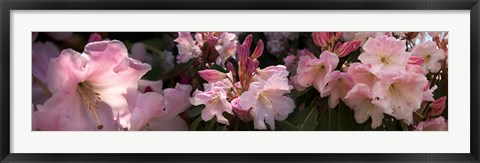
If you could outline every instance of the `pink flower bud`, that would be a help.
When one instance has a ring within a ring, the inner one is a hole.
[[[433,116],[437,116],[442,114],[445,108],[446,102],[446,96],[444,96],[436,100],[432,103],[429,105],[431,109],[429,113],[429,115]]]
[[[253,35],[251,34],[249,34],[245,39],[242,45],[244,45],[248,48],[246,49],[250,49],[251,43],[252,43]]]
[[[424,60],[422,57],[416,56],[410,56],[408,62],[408,64],[419,65],[423,64]]]
[[[334,53],[338,55],[340,57],[344,57],[351,53],[352,52],[358,49],[360,46],[361,41],[357,40],[353,41],[346,42],[338,46],[339,41],[334,48]]]
[[[256,47],[253,53],[251,58],[255,60],[261,56],[263,52],[264,48],[264,44],[262,40],[259,40],[257,43]]]
[[[204,79],[209,82],[215,82],[220,81],[227,78],[226,74],[216,70],[210,69],[206,69],[208,70],[202,70],[198,72],[200,76]]]
[[[417,126],[413,126],[415,127],[415,131],[448,131],[448,126],[447,121],[443,118],[445,117],[439,116],[441,117],[431,119],[424,121],[420,122]]]
[[[102,41],[102,39],[101,35],[98,34],[98,33],[95,33],[91,34],[88,40],[88,43],[93,42]]]
[[[234,68],[232,63],[230,62],[228,62],[226,68],[227,66],[227,70],[230,71],[234,76],[236,73],[236,72]]]
[[[326,47],[327,45],[327,39],[328,41],[327,34],[324,32],[312,32],[312,37],[315,44],[320,47]]]

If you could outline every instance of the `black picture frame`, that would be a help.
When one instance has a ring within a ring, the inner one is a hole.
[[[2,38],[0,46],[1,52],[0,57],[1,65],[0,116],[0,153],[2,162],[63,162],[67,161],[86,162],[140,162],[145,161],[180,162],[333,162],[458,162],[480,162],[479,141],[480,120],[478,95],[479,72],[479,10],[480,6],[477,0],[257,0],[234,0],[230,1],[216,0],[164,0],[158,1],[144,0],[22,0],[2,0],[0,4],[1,8],[1,24],[0,29]],[[11,107],[10,98],[11,71],[10,66],[10,11],[15,10],[94,10],[92,9],[107,10],[196,10],[202,9],[215,10],[237,10],[241,9],[252,10],[264,9],[269,10],[285,9],[292,10],[396,10],[470,10],[470,31],[471,35],[470,42],[470,73],[471,77],[470,86],[470,153],[460,154],[433,154],[429,153],[415,154],[272,154],[179,154],[89,154],[85,153],[79,154],[23,154],[10,152],[10,111]]]

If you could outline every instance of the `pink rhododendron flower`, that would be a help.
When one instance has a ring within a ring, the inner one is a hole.
[[[440,98],[431,103],[429,106],[431,109],[429,113],[429,115],[433,116],[437,116],[442,114],[444,110],[446,105],[446,101],[447,97],[445,96],[444,96]]]
[[[325,86],[329,80],[327,75],[334,70],[337,65],[339,61],[338,56],[328,51],[325,51],[320,54],[319,60],[312,55],[305,55],[300,57],[299,64],[297,68],[297,82],[300,86],[305,87],[310,87],[312,84],[319,92],[323,92]]]
[[[405,51],[406,47],[405,44],[405,40],[399,41],[392,37],[383,36],[379,36],[374,39],[369,39],[363,47],[364,51],[358,58],[363,64],[372,64],[372,72],[377,73],[381,71],[404,71],[409,58],[410,54]]]
[[[95,42],[87,44],[82,54],[69,49],[63,50],[59,57],[51,60],[47,73],[47,82],[49,90],[53,93],[53,97],[49,99],[42,105],[38,105],[38,112],[53,112],[68,120],[64,126],[63,130],[94,130],[96,129],[113,130],[117,129],[112,121],[116,120],[123,126],[127,126],[130,114],[127,103],[122,94],[126,93],[128,88],[137,88],[139,79],[150,69],[150,65],[139,63],[138,61],[128,58],[127,50],[124,44],[116,40],[108,41]],[[47,118],[41,116],[37,118]]]
[[[254,120],[254,128],[262,130],[267,129],[265,122],[269,125],[270,129],[275,130],[275,120],[284,120],[287,118],[288,114],[292,113],[295,107],[294,101],[290,98],[283,95],[290,92],[291,86],[288,85],[288,78],[280,73],[271,76],[268,80],[264,80],[260,77],[257,82],[252,82],[250,85],[249,90],[245,92],[239,97],[240,101],[239,102],[240,108],[246,110],[250,110],[250,113]]]
[[[361,41],[360,46],[363,46],[366,42],[368,39],[372,38],[372,39],[378,36],[382,36],[386,35],[387,32],[356,32],[354,38],[355,36],[354,40],[358,40]]]
[[[420,108],[421,104],[423,100],[424,92],[424,86],[429,83],[426,79],[426,77],[421,74],[415,73],[409,73],[405,72],[399,73],[386,72],[382,75],[382,79],[374,85],[373,91],[373,103],[381,107],[386,110],[392,109],[393,111],[391,115],[398,119],[404,120],[406,124],[411,124],[412,120],[412,113]]]
[[[46,84],[46,75],[48,67],[49,61],[52,58],[57,57],[60,53],[60,52],[55,45],[51,42],[46,42],[44,43],[38,42],[32,44],[32,72],[34,76],[44,84]],[[42,103],[46,101],[48,97],[43,90],[39,85],[39,83],[33,83],[32,90],[32,95],[33,105],[35,106]]]
[[[428,84],[424,87],[423,100],[426,101],[434,101],[433,94],[433,93],[437,88],[437,86],[435,85],[431,88],[429,88],[429,84]]]
[[[415,125],[415,130],[418,131],[448,131],[448,125],[444,117],[440,116],[440,117],[421,122],[416,126]]]
[[[289,82],[295,89],[295,90],[299,91],[303,91],[307,89],[307,87],[303,87],[302,85],[298,84],[298,79],[299,75],[295,75],[291,77],[290,78],[290,82]]]
[[[227,101],[227,97],[226,93],[224,89],[220,87],[212,87],[204,92],[198,91],[198,90],[194,92],[194,97],[190,98],[190,103],[193,105],[197,106],[202,104],[206,106],[205,107],[201,114],[202,118],[204,121],[208,121],[215,117],[217,118],[217,122],[224,124],[229,125],[229,121],[223,116],[223,112],[226,112],[230,114],[233,114],[232,108],[231,104]]]
[[[367,64],[362,64],[357,62],[350,64],[348,71],[348,73],[351,77],[355,83],[361,83],[365,84],[371,88],[372,88],[375,83],[379,80],[373,73],[371,70],[371,65]]]
[[[189,101],[190,97],[190,93],[192,89],[192,86],[177,83],[175,88],[168,88],[164,90],[165,110],[164,114],[151,120],[148,124],[147,130],[152,130],[159,131],[157,130],[168,131],[173,131],[171,130],[177,131],[188,130],[188,127],[186,123],[179,115],[181,113],[187,110],[191,105]]]
[[[124,96],[128,104],[131,114],[129,120],[128,126],[123,126],[131,130],[136,131],[142,129],[152,118],[157,117],[163,115],[165,110],[164,97],[158,93],[152,92],[143,93],[143,94],[132,88],[129,88],[127,92]]]
[[[227,75],[224,73],[217,70],[211,69],[206,69],[208,70],[204,70],[198,71],[199,75],[204,79],[209,82],[215,82],[220,81],[227,78]]]
[[[369,86],[365,84],[361,83],[357,83],[346,95],[344,100],[347,105],[355,111],[355,118],[357,123],[363,123],[367,121],[370,116],[372,119],[371,127],[374,129],[380,126],[384,117],[383,113],[392,114],[393,110],[389,108],[386,109],[378,106],[372,103],[373,99],[373,95]]]
[[[222,32],[218,40],[217,45],[215,45],[215,48],[219,54],[216,63],[220,65],[224,65],[223,64],[228,57],[232,57],[235,58],[235,54],[237,49],[237,45],[238,41],[236,39],[236,35],[232,33],[224,32]]]
[[[415,56],[421,57],[424,59],[424,63],[422,64],[424,69],[434,73],[440,71],[441,67],[441,63],[440,61],[445,59],[445,54],[444,50],[440,49],[437,49],[437,46],[435,42],[431,41],[426,42],[418,45],[414,47],[412,51],[412,55]]]
[[[282,65],[277,65],[275,66],[269,66],[263,69],[261,69],[257,68],[256,75],[264,79],[264,80],[268,80],[269,78],[275,74],[282,76],[287,77],[289,73],[286,69],[286,67]]]
[[[329,79],[328,83],[325,87],[324,91],[321,92],[321,97],[324,97],[329,96],[328,103],[330,108],[335,108],[338,104],[340,99],[344,100],[344,98],[348,92],[352,88],[354,84],[352,79],[348,73],[337,71],[333,71],[333,72],[329,74]]]
[[[177,46],[179,55],[177,57],[177,63],[185,63],[189,61],[190,59],[195,58],[201,56],[202,52],[199,46],[195,44],[197,43],[197,42],[193,40],[192,35],[188,32],[179,32],[178,34],[178,38],[174,40],[175,42],[179,43]]]

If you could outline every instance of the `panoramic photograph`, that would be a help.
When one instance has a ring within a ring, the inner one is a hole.
[[[448,31],[372,31],[254,32],[198,32],[192,31],[164,32],[44,32],[32,32],[32,132],[51,131],[275,131],[448,131]]]

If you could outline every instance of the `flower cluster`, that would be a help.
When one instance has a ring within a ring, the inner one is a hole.
[[[107,33],[84,33],[60,32],[36,33],[32,34],[32,131],[87,131],[91,130],[114,131],[212,130],[378,130],[428,131],[448,130],[448,32],[260,32],[256,33],[198,32],[157,33],[140,38],[140,34],[130,37],[113,32]]]
[[[219,123],[230,125],[229,120],[222,115],[225,112],[232,115],[234,113],[239,116],[242,121],[249,121],[253,119],[255,129],[267,129],[266,122],[270,129],[275,129],[275,120],[285,120],[295,107],[293,100],[285,95],[290,92],[291,87],[288,83],[288,73],[285,66],[270,66],[263,69],[258,68],[259,63],[257,59],[262,55],[264,48],[263,42],[260,40],[252,54],[250,54],[250,48],[252,41],[252,35],[249,35],[239,47],[238,54],[238,71],[235,70],[231,62],[227,63],[228,73],[224,73],[217,70],[208,69],[197,72],[209,83],[204,84],[204,91],[195,90],[193,97],[190,100],[193,105],[205,105],[205,109],[203,110],[201,115],[203,120],[208,121],[215,117]]]

